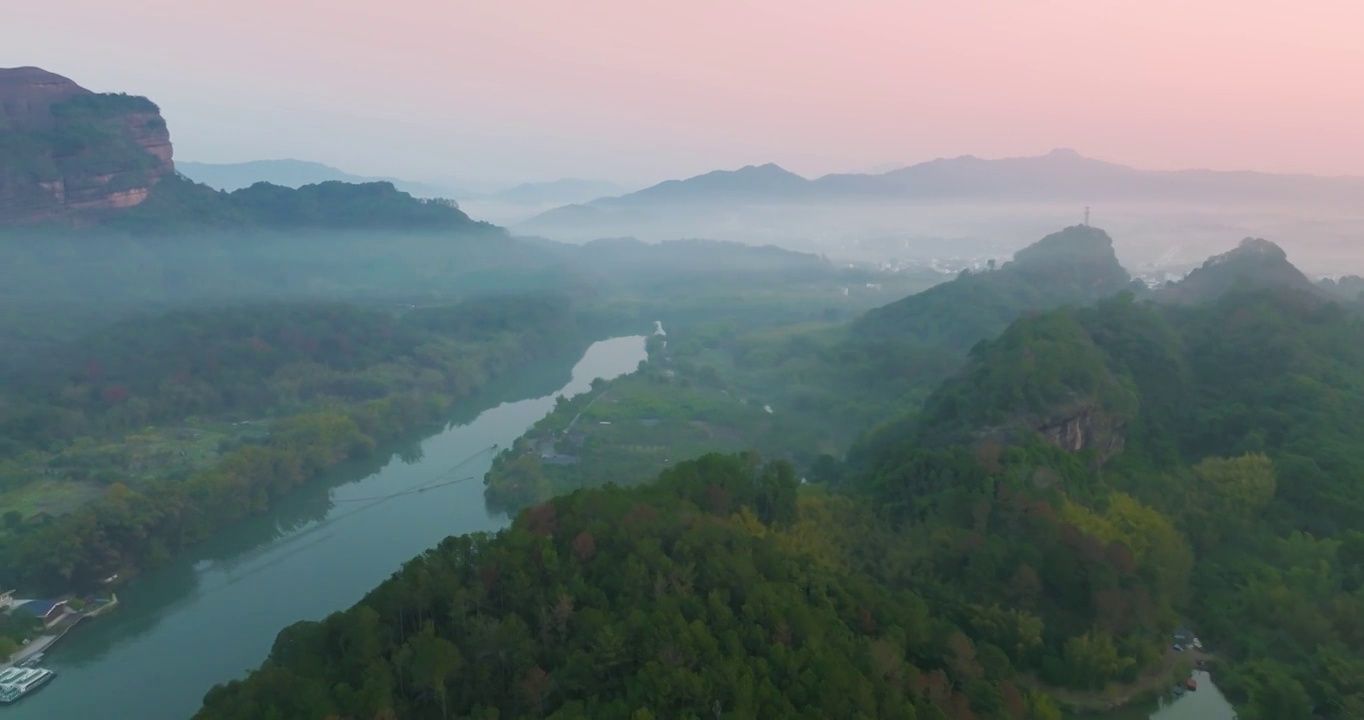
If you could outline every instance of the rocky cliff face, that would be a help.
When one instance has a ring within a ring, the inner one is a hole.
[[[154,102],[135,96],[93,93],[64,77],[37,68],[0,69],[0,225],[59,220],[78,222],[106,211],[134,206],[144,201],[158,180],[174,173],[173,150],[167,126]]]
[[[1075,409],[1061,417],[1041,426],[1036,429],[1048,443],[1070,452],[1093,450],[1097,453],[1101,461],[1105,462],[1118,454],[1125,447],[1126,431],[1126,421],[1105,413],[1096,407],[1087,405]]]

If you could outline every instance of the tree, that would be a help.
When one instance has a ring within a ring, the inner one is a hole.
[[[579,562],[585,563],[591,559],[595,553],[596,547],[595,539],[591,533],[587,531],[583,531],[575,537],[572,544],[574,553]]]
[[[463,659],[457,646],[442,637],[436,636],[433,624],[428,621],[419,634],[409,641],[411,672],[421,688],[434,695],[440,704],[443,718],[449,716],[447,702],[448,693],[446,684],[463,665]]]
[[[1249,454],[1234,458],[1208,458],[1194,466],[1195,476],[1202,485],[1205,492],[1211,495],[1210,501],[1215,503],[1219,522],[1223,518],[1243,522],[1254,519],[1274,497],[1276,489],[1276,475],[1272,461],[1264,454]]]
[[[519,687],[522,697],[527,707],[531,709],[536,716],[544,716],[544,707],[545,701],[553,687],[553,682],[549,675],[539,666],[534,666],[528,670],[520,682]]]

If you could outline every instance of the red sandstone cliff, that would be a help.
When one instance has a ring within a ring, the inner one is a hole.
[[[173,152],[168,130],[155,104],[141,97],[92,93],[66,78],[34,67],[0,69],[0,225],[57,220],[78,221],[93,214],[140,204],[160,179],[174,172]]]

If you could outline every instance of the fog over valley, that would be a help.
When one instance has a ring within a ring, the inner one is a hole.
[[[1363,65],[1360,5],[1328,2],[1297,13],[1250,4],[940,3],[469,3],[193,4],[48,0],[15,15],[0,76],[0,704],[6,720],[1357,720],[1364,717],[1364,167],[1357,135],[1364,108],[1348,70]]]

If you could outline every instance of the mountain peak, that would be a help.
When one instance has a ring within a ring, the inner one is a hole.
[[[50,110],[51,106],[78,95],[89,95],[89,91],[67,78],[37,67],[26,66],[15,68],[0,68],[0,128],[20,130],[51,127],[52,121]]]
[[[1121,270],[1113,246],[1113,240],[1104,230],[1087,225],[1075,225],[1049,235],[1015,253],[1013,261],[1020,267],[1037,264],[1049,264],[1099,261]]]
[[[1045,157],[1053,158],[1080,159],[1084,157],[1081,154],[1072,148],[1055,148],[1046,154]]]
[[[1233,250],[1211,257],[1182,280],[1161,290],[1157,297],[1170,302],[1193,303],[1213,300],[1235,287],[1242,286],[1265,288],[1281,288],[1319,294],[1320,290],[1288,260],[1286,252],[1275,243],[1261,238],[1248,237],[1242,240]]]
[[[1257,259],[1265,261],[1278,261],[1287,262],[1287,253],[1274,242],[1262,238],[1248,237],[1240,242],[1236,248],[1226,253],[1210,258],[1204,266],[1241,259]]]
[[[168,128],[156,105],[146,98],[119,94],[96,94],[55,73],[32,66],[0,69],[0,133],[13,137],[24,152],[0,166],[0,225],[41,222],[122,209],[141,204],[148,196],[153,185],[175,172]]]
[[[761,165],[748,165],[735,170],[717,170],[683,180],[670,180],[621,197],[604,199],[606,204],[617,204],[641,200],[649,202],[671,201],[724,200],[767,198],[789,198],[793,193],[804,192],[810,181],[773,163],[768,163]]]
[[[769,162],[759,165],[748,165],[732,172],[735,174],[744,174],[758,176],[792,176],[796,175],[775,163]]]
[[[930,337],[963,351],[981,340],[996,336],[1024,312],[1046,310],[1063,305],[1084,304],[1127,289],[1132,279],[1114,254],[1112,240],[1103,230],[1079,224],[1051,234],[1017,252],[1013,260],[996,270],[963,274],[954,279],[869,312],[856,322],[858,330],[867,335],[922,340]]]
[[[20,85],[68,85],[75,86],[76,84],[68,78],[35,66],[24,66],[12,68],[0,68],[0,88],[7,88]]]

